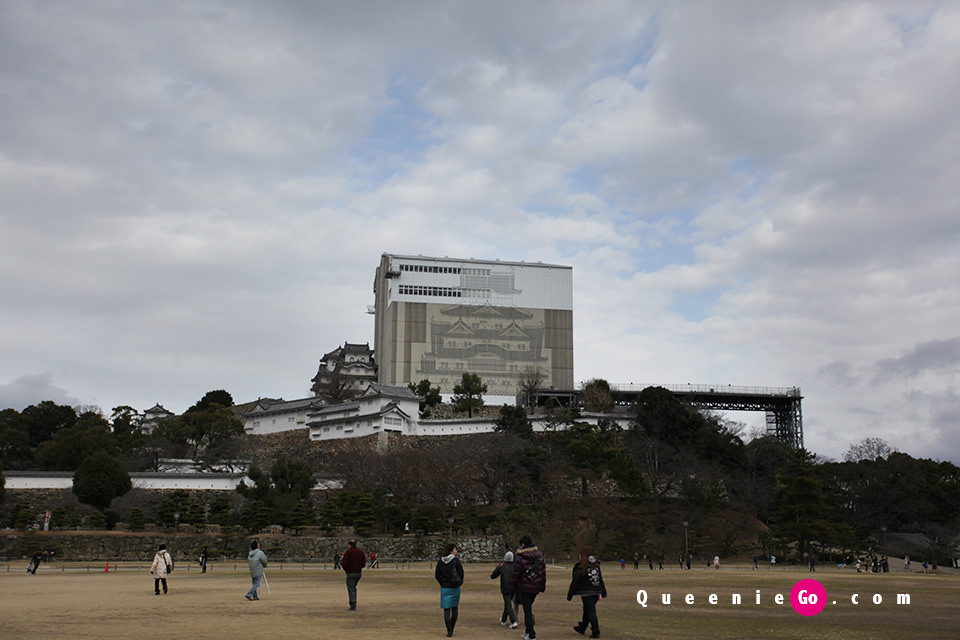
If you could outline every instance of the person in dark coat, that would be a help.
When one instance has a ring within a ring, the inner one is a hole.
[[[40,565],[44,559],[44,555],[43,551],[38,550],[32,557],[31,563],[27,569],[27,573],[35,575]]]
[[[574,595],[580,595],[582,603],[582,614],[581,621],[572,628],[580,634],[584,634],[588,625],[592,628],[591,638],[598,638],[600,634],[596,608],[598,600],[606,596],[606,590],[599,564],[596,558],[588,550],[584,549],[580,551],[580,561],[573,567],[572,578],[567,595],[567,600],[571,601]]]
[[[532,610],[533,603],[537,595],[545,591],[546,585],[546,566],[544,556],[533,543],[531,538],[525,535],[520,540],[520,549],[514,554],[514,566],[511,578],[510,593],[516,595],[524,611],[525,640],[535,640],[536,636],[535,627],[535,620]]]
[[[449,543],[444,550],[444,554],[437,563],[435,571],[435,577],[441,588],[441,604],[444,614],[444,620],[447,631],[447,637],[452,637],[458,616],[458,609],[462,585],[464,580],[464,572],[461,560],[457,557],[458,551],[455,543]]]
[[[341,559],[341,566],[346,574],[346,584],[348,595],[349,610],[356,610],[357,604],[357,585],[362,575],[362,570],[366,563],[366,557],[363,551],[356,546],[357,544],[353,538],[348,541],[348,548],[344,553]]]
[[[506,625],[509,623],[509,628],[513,629],[518,626],[516,610],[513,601],[513,597],[510,592],[510,584],[513,572],[514,561],[514,554],[509,550],[505,554],[502,562],[498,564],[491,574],[490,579],[500,578],[500,589],[503,599],[504,607],[500,617],[500,625]]]

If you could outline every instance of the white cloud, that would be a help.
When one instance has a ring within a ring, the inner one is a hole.
[[[0,378],[6,398],[61,399],[183,410],[212,388],[226,388],[238,399],[305,395],[321,355],[343,341],[372,341],[372,320],[362,312],[373,300],[373,272],[382,251],[572,264],[575,270],[576,379],[673,383],[700,382],[803,387],[807,446],[837,458],[851,442],[877,434],[908,453],[960,460],[960,441],[948,437],[957,369],[929,367],[956,340],[960,162],[959,9],[934,2],[768,4],[697,2],[511,3],[207,4],[114,5],[8,2],[0,28],[0,188],[1,268],[16,275],[0,282]]]

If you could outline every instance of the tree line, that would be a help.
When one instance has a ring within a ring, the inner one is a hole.
[[[687,406],[664,388],[644,389],[628,412],[628,428],[610,418],[591,425],[573,411],[552,409],[546,431],[534,432],[525,407],[501,406],[493,434],[405,439],[385,453],[356,447],[326,454],[313,466],[293,457],[273,459],[269,469],[253,468],[236,494],[204,503],[185,492],[141,513],[116,514],[109,519],[172,525],[174,512],[180,514],[179,523],[200,527],[209,523],[256,532],[272,523],[297,534],[308,528],[354,527],[358,533],[382,532],[394,535],[447,532],[515,534],[533,531],[547,548],[566,554],[585,543],[606,554],[641,554],[669,561],[682,552],[710,556],[752,552],[796,558],[841,556],[882,545],[886,531],[925,534],[930,559],[949,558],[952,534],[960,523],[960,469],[950,462],[916,459],[875,438],[852,444],[843,461],[829,461],[765,435],[745,439],[741,426]],[[139,433],[130,408],[118,407],[108,419],[91,411],[77,411],[50,403],[0,413],[0,454],[6,468],[40,468],[78,471],[91,458],[113,457],[126,471],[150,468],[162,454],[194,457],[211,465],[235,455],[244,436],[227,392],[210,392],[182,416],[163,421],[150,437]],[[338,479],[339,489],[312,491],[316,472]],[[602,381],[591,381],[591,403],[609,406]],[[476,402],[474,387],[459,394]],[[96,503],[101,512],[111,503]]]

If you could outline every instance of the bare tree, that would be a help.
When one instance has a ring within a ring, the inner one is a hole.
[[[543,386],[547,379],[547,375],[541,367],[536,367],[528,366],[518,375],[517,384],[523,406],[528,407],[532,406],[533,400]]]
[[[850,443],[847,451],[844,455],[844,461],[848,462],[871,461],[879,459],[885,459],[892,453],[897,452],[884,439],[877,437],[868,437],[856,443]]]
[[[343,374],[339,365],[336,369],[330,373],[326,380],[320,380],[319,374],[311,389],[316,396],[322,397],[331,404],[337,404],[345,402],[359,395],[361,392],[355,385],[354,379]]]

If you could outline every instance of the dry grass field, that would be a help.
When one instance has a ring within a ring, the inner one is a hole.
[[[76,638],[156,640],[175,638],[247,640],[362,639],[418,640],[445,637],[438,590],[429,564],[366,570],[359,586],[359,610],[348,612],[343,573],[310,565],[270,566],[267,574],[271,591],[254,603],[242,598],[250,583],[244,562],[214,564],[207,574],[180,566],[169,579],[170,595],[154,597],[152,579],[144,564],[124,564],[105,573],[103,565],[44,564],[36,576],[25,574],[25,563],[0,565],[0,636],[1,640]],[[609,596],[598,604],[602,637],[660,639],[734,638],[739,639],[960,639],[960,576],[909,574],[856,574],[854,570],[825,567],[814,575],[799,569],[774,570],[725,567],[722,571],[626,570],[610,565],[604,570]],[[498,638],[519,640],[523,627],[513,631],[499,625],[500,598],[496,581],[488,580],[493,564],[468,565],[455,637],[463,639]],[[548,572],[548,589],[535,603],[538,639],[580,638],[570,627],[579,620],[579,600],[565,601],[570,568],[556,565]],[[815,577],[825,585],[830,603],[819,616],[798,616],[789,604],[790,589],[798,580]],[[636,593],[642,588],[648,595],[647,608],[639,606]],[[897,594],[910,594],[910,604],[897,604]],[[731,605],[733,593],[741,593],[743,604]],[[787,602],[778,606],[773,598],[781,593]],[[671,605],[661,604],[664,593],[671,594]],[[851,604],[851,595],[859,593],[859,605]],[[686,594],[693,595],[693,604],[684,604]],[[718,604],[710,604],[709,595],[717,594]],[[883,603],[872,604],[876,593]],[[758,589],[762,603],[754,604]]]

